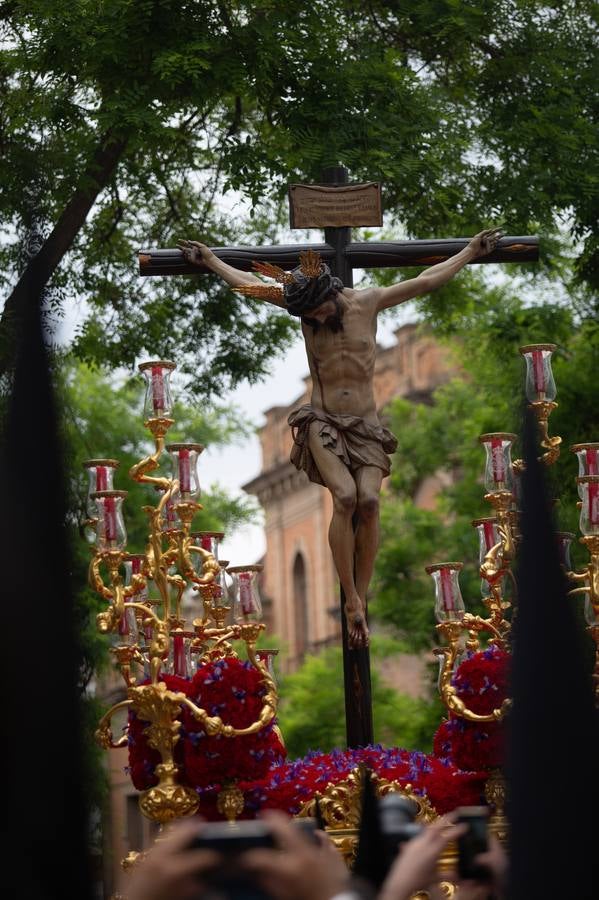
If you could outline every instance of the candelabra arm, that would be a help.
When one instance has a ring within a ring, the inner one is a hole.
[[[450,684],[443,695],[443,699],[448,709],[459,717],[472,722],[488,722],[501,721],[511,705],[511,701],[508,697],[503,702],[501,707],[495,709],[489,714],[485,715],[473,713],[457,695],[456,688]]]
[[[127,599],[140,593],[146,586],[147,582],[144,576],[136,573],[131,576],[131,583],[124,588],[124,597]]]
[[[492,505],[497,517],[497,527],[500,541],[487,552],[484,565],[489,559],[489,569],[491,573],[505,567],[515,556],[515,545],[513,533],[510,521],[510,512],[514,498],[511,493],[507,491],[488,492],[484,499]],[[482,577],[488,577],[483,574]]]
[[[239,635],[246,645],[248,659],[261,675],[262,681],[266,690],[260,715],[249,727],[238,729],[224,723],[219,716],[209,716],[206,710],[200,708],[186,697],[183,701],[194,717],[201,722],[204,729],[209,736],[216,735],[221,735],[225,737],[234,737],[254,734],[268,725],[275,718],[278,701],[276,686],[267,668],[257,657],[255,653],[255,645],[258,635],[265,625],[252,623],[248,623],[240,626],[233,626],[231,634],[223,637]],[[211,629],[205,632],[207,637]]]
[[[573,571],[569,571],[565,574],[570,581],[577,582],[581,581],[586,582],[589,580],[589,575],[588,570],[584,570],[586,571],[580,573]]]
[[[225,644],[232,639],[234,640],[238,638],[239,634],[234,630],[229,630],[217,638],[212,646],[207,652],[206,656],[212,658],[215,656],[215,652],[224,644]],[[205,631],[205,637],[208,639],[213,638],[217,632],[217,629],[209,629]]]
[[[501,516],[498,525],[498,532],[500,536],[502,544],[502,564],[511,561],[515,555],[515,547],[511,525],[506,517],[502,522]]]
[[[129,698],[116,704],[107,711],[100,721],[97,729],[95,733],[95,738],[98,744],[104,749],[114,749],[126,746],[128,737],[126,733],[116,742],[114,742],[111,727],[111,722],[113,715],[119,710],[131,706],[133,701]]]
[[[153,431],[155,442],[155,452],[132,466],[129,471],[129,475],[132,480],[142,483],[152,484],[162,490],[168,490],[172,482],[170,479],[162,477],[152,477],[148,473],[156,470],[159,466],[159,460],[164,450],[166,429],[158,429],[156,432],[152,427],[152,421],[145,424]],[[167,421],[172,425],[172,420],[162,420]]]
[[[167,575],[168,584],[174,587],[176,592],[175,603],[175,617],[179,620],[181,613],[181,599],[187,585],[186,581],[179,574],[171,575]]]
[[[126,601],[124,604],[124,609],[129,609],[129,608],[138,610],[144,613],[146,619],[151,619],[153,625],[163,622],[152,609],[143,603]]]
[[[169,649],[169,629],[166,621],[158,620],[157,624],[155,624],[149,650],[152,684],[156,686],[163,663],[168,659]]]
[[[540,436],[540,446],[547,451],[539,457],[539,461],[548,466],[554,464],[560,456],[560,446],[563,438],[556,436],[549,436],[548,431],[548,420],[552,411],[557,408],[558,404],[553,401],[540,400],[532,402],[529,406],[533,411],[537,419]]]
[[[179,488],[178,480],[165,479],[166,487],[157,507],[144,507],[149,516],[150,532],[149,539],[151,563],[151,576],[163,602],[165,619],[170,616],[170,596],[168,586],[168,569],[177,559],[177,550],[171,546],[164,552],[162,548],[163,536],[161,529],[161,515],[166,504],[170,498]]]
[[[107,600],[111,601],[114,596],[114,589],[106,586],[100,572],[100,567],[103,557],[103,553],[95,553],[91,560],[88,571],[88,582],[91,588],[102,597]]]
[[[206,710],[200,708],[186,697],[180,702],[187,707],[195,718],[200,721],[205,731],[208,736],[220,735],[226,737],[248,736],[257,733],[269,724],[276,714],[277,700],[276,691],[267,688],[267,693],[264,698],[261,712],[257,720],[245,728],[239,729],[231,725],[225,724],[219,716],[210,717]]]
[[[470,613],[465,613],[463,617],[463,626],[476,632],[485,631],[490,632],[496,643],[502,645],[504,640],[503,629],[510,624],[503,619],[498,623],[494,622],[493,618],[485,619],[480,616],[476,616]]]
[[[181,546],[180,557],[180,567],[183,574],[195,584],[202,585],[213,583],[220,570],[220,566],[212,553],[199,546],[186,546],[184,541]],[[202,558],[202,575],[198,575],[193,566],[191,554],[197,553]]]
[[[472,712],[458,696],[456,687],[451,683],[456,660],[459,650],[459,637],[462,630],[467,629],[474,631],[489,631],[497,637],[498,642],[502,642],[503,638],[496,628],[487,620],[471,614],[465,614],[460,622],[444,622],[436,627],[445,636],[449,643],[448,647],[440,648],[435,651],[436,655],[443,657],[439,681],[439,692],[447,709],[459,717],[471,722],[486,722],[501,721],[510,705],[510,701],[506,699],[499,708],[494,709],[490,714],[483,715]]]
[[[504,540],[502,539],[487,552],[479,571],[482,578],[491,585],[500,580],[506,573],[508,568],[504,562]]]
[[[120,580],[113,586],[113,600],[109,605],[108,609],[98,614],[96,618],[96,625],[99,632],[105,634],[116,630],[124,612],[125,604],[124,594],[125,590],[121,580]]]
[[[583,573],[568,572],[567,576],[573,583],[582,582],[582,586],[572,589],[567,593],[570,595],[584,594],[588,593],[590,598],[591,604],[595,607],[599,607],[599,569],[589,565]]]

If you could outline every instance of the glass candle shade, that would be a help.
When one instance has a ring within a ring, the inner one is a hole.
[[[501,541],[496,518],[490,517],[485,517],[473,520],[471,524],[476,528],[478,534],[479,544],[479,565],[482,565],[488,552]],[[481,593],[484,597],[489,594],[489,583],[485,579],[481,579]]]
[[[556,535],[560,564],[569,572],[572,568],[570,553],[571,544],[574,539],[575,535],[567,532],[557,532]]]
[[[200,496],[200,486],[197,471],[197,460],[204,448],[201,444],[193,443],[179,443],[167,445],[166,449],[170,454],[173,466],[173,478],[178,480],[182,501],[197,500]]]
[[[178,629],[170,633],[170,640],[169,655],[167,667],[170,674],[189,679],[191,670],[190,647],[190,642],[182,630]]]
[[[482,564],[487,554],[500,540],[499,532],[496,518],[492,517],[486,517],[473,520],[471,524],[477,529],[479,541],[479,564]]]
[[[513,497],[513,504],[512,508],[516,510],[516,511],[521,510],[522,504],[522,480],[523,472],[513,467],[512,468],[513,487],[512,491]]]
[[[160,520],[161,526],[161,531],[165,533],[182,530],[183,526],[177,512],[176,507],[181,498],[179,493],[175,491],[162,507]],[[155,488],[161,497],[164,495],[165,491],[157,487]]]
[[[138,643],[139,637],[138,625],[134,609],[129,608],[125,610],[120,620],[118,628],[119,644],[133,645]]]
[[[219,572],[213,584],[214,601],[215,606],[229,606],[230,601],[229,588],[226,570],[228,566],[229,562],[224,560],[219,562]]]
[[[142,614],[141,618],[142,626],[142,630],[146,646],[149,646],[153,639],[154,631],[154,621],[148,616]],[[149,608],[150,606],[149,600],[147,604]]]
[[[172,411],[173,404],[170,383],[170,378],[177,365],[168,361],[150,361],[142,363],[138,367],[146,380],[146,391],[144,405],[144,416],[145,420],[169,417]]]
[[[484,480],[486,492],[491,493],[505,491],[512,492],[514,488],[514,482],[511,455],[511,449],[516,435],[508,433],[490,433],[479,436],[479,442],[484,446],[486,453],[486,460]]]
[[[127,554],[123,563],[125,570],[125,585],[128,586],[132,583],[132,576],[141,574],[143,563],[146,557],[142,554]],[[142,590],[130,599],[134,602],[145,603],[148,599],[148,590],[146,584]]]
[[[584,593],[584,613],[585,619],[588,625],[591,626],[599,624],[599,609],[593,606],[589,592]]]
[[[595,475],[577,476],[577,483],[582,492],[582,499],[580,517],[580,530],[584,536],[595,535],[599,535],[599,476]]]
[[[556,348],[556,344],[537,344],[518,348],[526,362],[526,385],[525,389],[527,398],[530,403],[537,401],[554,401],[556,394],[556,388],[551,365],[551,357]]]
[[[577,454],[579,468],[578,476],[595,475],[599,475],[599,443],[581,443],[570,446],[571,451]],[[580,498],[582,499],[582,489],[579,483],[578,488]]]
[[[225,537],[224,532],[211,532],[203,531],[201,532],[192,532],[191,535],[194,545],[199,546],[211,553],[217,561],[220,542]]]
[[[274,667],[274,658],[278,655],[279,651],[278,649],[256,649],[256,657],[264,664],[272,680],[276,683],[276,679]]]
[[[124,549],[127,540],[127,536],[122,511],[122,502],[127,495],[126,491],[107,491],[93,492],[89,498],[96,503],[99,513],[97,524],[97,533],[96,545],[99,550]]]
[[[444,622],[450,620],[460,620],[465,611],[465,607],[459,584],[459,573],[463,566],[461,562],[445,562],[426,567],[425,571],[432,576],[435,587],[435,616],[438,622]]]
[[[219,561],[219,571],[213,581],[207,585],[200,587],[200,593],[204,601],[211,603],[213,607],[230,607],[230,598],[229,587],[227,579],[226,569],[228,565],[228,561]],[[202,575],[202,562],[201,557],[197,556],[197,575]]]
[[[226,571],[233,577],[233,620],[238,623],[251,622],[261,622],[262,606],[257,585],[257,576],[263,569],[263,565],[244,566],[231,567]]]
[[[91,499],[91,495],[99,491],[110,491],[114,490],[114,473],[119,464],[118,460],[110,459],[92,459],[84,462],[83,466],[88,472],[88,489],[86,503],[86,513],[90,519],[97,517],[98,513],[97,504]]]

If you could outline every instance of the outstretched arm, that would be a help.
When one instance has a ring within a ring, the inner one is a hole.
[[[198,241],[185,241],[178,241],[178,246],[182,251],[187,262],[196,265],[203,265],[222,278],[225,282],[233,287],[257,284],[261,285],[265,283],[251,272],[243,272],[219,259],[208,246]],[[285,308],[282,292],[281,301],[277,302],[273,299],[266,300],[276,305]]]
[[[404,281],[386,288],[379,288],[376,293],[378,311],[397,305],[413,298],[430,292],[445,284],[469,262],[481,256],[485,256],[494,250],[503,233],[499,228],[485,230],[476,235],[462,251],[445,261],[426,269],[415,278]]]

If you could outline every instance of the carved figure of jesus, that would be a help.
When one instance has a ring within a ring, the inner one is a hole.
[[[301,254],[301,266],[289,273],[269,264],[254,263],[255,270],[278,281],[282,287],[266,284],[253,273],[242,272],[218,259],[204,243],[184,240],[179,245],[188,261],[209,268],[237,291],[266,300],[300,318],[313,387],[310,403],[293,412],[288,419],[295,440],[290,460],[313,481],[324,485],[332,495],[334,510],[328,533],[334,562],[345,596],[345,610],[350,648],[366,647],[369,637],[366,619],[366,599],[379,541],[379,501],[382,479],[391,472],[389,456],[397,447],[397,439],[379,422],[373,388],[376,347],[377,316],[382,311],[434,290],[448,282],[468,263],[493,251],[503,232],[492,228],[478,233],[461,252],[414,277],[386,288],[372,287],[360,290],[345,287],[313,250]],[[354,532],[353,514],[358,521]]]

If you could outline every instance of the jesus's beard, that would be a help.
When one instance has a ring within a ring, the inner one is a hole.
[[[312,327],[315,333],[320,329],[323,328],[327,329],[334,333],[342,332],[344,328],[343,323],[343,314],[344,310],[338,302],[335,303],[336,309],[335,313],[327,317],[323,323],[315,319],[307,317],[303,317],[303,321],[307,324]]]

